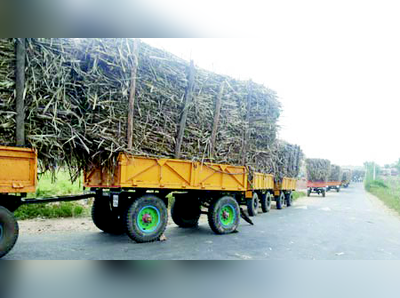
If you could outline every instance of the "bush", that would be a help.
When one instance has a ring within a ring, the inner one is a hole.
[[[48,203],[28,205],[23,205],[15,211],[15,216],[20,220],[36,218],[51,218],[74,217],[84,216],[89,214],[89,209],[76,202],[62,202],[58,203]],[[82,193],[81,185],[79,182],[71,183],[68,172],[61,169],[53,177],[49,174],[42,175],[39,180],[36,193],[27,195],[30,198],[42,198],[67,195]]]
[[[297,200],[298,198],[305,197],[306,195],[306,193],[301,191],[294,191],[293,194],[293,200]]]
[[[54,218],[75,217],[84,216],[88,214],[88,209],[78,203],[74,202],[61,202],[63,203],[40,204],[28,205],[24,205],[14,212],[15,215],[18,220],[22,220],[36,218]]]
[[[393,209],[400,213],[400,181],[397,177],[393,177],[386,180],[386,182],[380,179],[378,180],[370,180],[365,183],[365,189],[369,192],[377,197],[385,203],[388,207]]]
[[[387,189],[388,187],[385,183],[384,181],[380,180],[374,180],[366,182],[365,187],[367,191],[369,191],[373,188],[382,188]]]

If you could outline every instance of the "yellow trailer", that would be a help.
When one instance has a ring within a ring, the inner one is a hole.
[[[273,175],[269,174],[254,172],[250,181],[248,185],[248,189],[246,193],[246,203],[248,212],[250,216],[257,216],[260,205],[263,212],[265,213],[270,211],[272,202],[273,195],[272,192],[274,188],[274,179]]]
[[[116,233],[125,231],[132,239],[138,242],[147,242],[157,240],[165,230],[168,218],[167,211],[168,198],[172,192],[175,199],[171,209],[172,218],[179,227],[190,227],[197,226],[200,216],[206,207],[211,229],[218,234],[225,234],[235,231],[239,224],[239,218],[244,215],[239,206],[245,199],[245,193],[248,187],[248,175],[246,167],[175,159],[132,156],[120,154],[116,165],[112,172],[104,171],[100,168],[94,168],[84,173],[84,185],[96,192],[92,215],[95,225],[102,230],[107,232]]]
[[[147,242],[159,239],[166,227],[168,218],[167,208],[169,196],[172,194],[175,199],[171,209],[172,218],[179,227],[192,227],[197,225],[201,214],[207,214],[210,227],[217,234],[231,233],[238,228],[240,217],[253,224],[239,205],[247,205],[250,215],[256,215],[260,202],[263,211],[268,212],[271,207],[271,201],[277,191],[287,194],[293,190],[294,179],[283,178],[282,184],[276,184],[272,175],[250,172],[247,167],[173,159],[141,157],[120,154],[115,168],[107,172],[98,167],[84,172],[84,185],[91,189],[92,193],[74,196],[40,199],[23,199],[26,193],[35,191],[37,182],[37,154],[35,150],[2,146],[0,152],[0,257],[4,256],[14,245],[18,236],[18,225],[11,212],[15,210],[22,204],[77,200],[91,197],[95,197],[92,209],[92,218],[95,225],[103,231],[114,234],[125,233],[137,242]]]
[[[14,246],[18,238],[19,232],[18,224],[13,214],[14,211],[24,204],[31,204],[78,200],[93,197],[93,194],[88,194],[53,198],[43,199],[26,199],[26,193],[35,193],[37,185],[37,150],[24,148],[0,146],[0,258],[6,255]]]
[[[297,179],[293,178],[284,177],[281,181],[277,181],[275,184],[274,189],[274,196],[276,201],[277,209],[282,209],[285,204],[288,208],[292,205],[293,195],[293,191],[296,191]]]
[[[237,229],[240,216],[252,223],[239,205],[246,205],[250,216],[256,215],[260,204],[264,213],[269,211],[276,186],[273,176],[268,174],[249,172],[246,167],[175,159],[132,156],[125,154],[120,154],[113,172],[96,167],[86,171],[84,175],[84,185],[96,193],[92,215],[95,225],[102,230],[111,233],[120,233],[124,231],[134,240],[138,242],[146,242],[153,241],[159,238],[165,230],[168,218],[167,213],[168,197],[172,194],[175,199],[171,209],[171,215],[174,222],[181,227],[190,227],[197,226],[201,214],[207,214],[211,229],[218,234],[231,233]],[[291,193],[289,183],[293,180],[284,179],[282,192]]]
[[[35,150],[23,148],[0,146],[0,258],[9,252],[14,246],[18,238],[19,229],[18,224],[12,212],[20,206],[19,202],[21,197],[25,195],[26,193],[35,192],[37,181],[37,155]],[[15,198],[9,196],[9,193],[16,194],[20,194]]]

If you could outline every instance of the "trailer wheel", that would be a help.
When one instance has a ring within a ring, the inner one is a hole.
[[[326,195],[326,192],[324,188],[321,192],[323,197],[327,196]]]
[[[340,192],[340,187],[337,187],[336,191],[339,192]]]
[[[238,204],[236,200],[229,196],[225,196],[218,199],[213,200],[209,208],[208,213],[208,219],[209,225],[213,232],[217,234],[226,234],[234,232],[238,227],[240,220],[240,209]]]
[[[294,193],[290,192],[285,195],[286,203],[287,207],[293,206],[292,205],[293,198],[293,194]]]
[[[124,218],[126,234],[133,240],[139,243],[158,241],[167,227],[168,217],[168,210],[163,200],[154,195],[145,195],[135,200],[127,210]]]
[[[18,224],[13,214],[7,209],[0,205],[0,258],[6,255],[14,246],[18,238],[19,233],[19,229]]]
[[[280,195],[276,197],[276,206],[278,210],[279,208],[279,210],[283,208],[285,203],[285,195],[282,191]]]
[[[171,217],[175,224],[182,228],[186,228],[197,227],[199,219],[201,215],[201,206],[198,200],[194,200],[191,198],[184,198],[178,197],[180,198],[176,198],[171,208]]]
[[[118,217],[115,213],[113,213],[111,208],[110,203],[107,197],[96,197],[93,203],[91,214],[93,222],[97,228],[101,230],[106,233],[112,234],[119,235],[124,233],[124,227],[122,219]]]
[[[262,195],[261,198],[261,207],[263,212],[266,213],[270,211],[271,207],[272,200],[271,195],[268,191],[267,193]]]
[[[311,191],[310,187],[307,191],[307,197],[310,197]]]
[[[257,216],[259,207],[259,199],[257,193],[254,192],[252,198],[247,200],[247,209],[250,217],[251,216]]]

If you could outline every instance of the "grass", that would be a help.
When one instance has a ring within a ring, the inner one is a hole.
[[[380,178],[376,180],[372,180],[366,181],[365,186],[366,190],[380,199],[390,208],[396,211],[400,214],[400,177],[388,177],[384,180]]]
[[[305,197],[306,196],[306,192],[300,191],[294,191],[293,194],[293,200],[296,200],[302,197]]]
[[[40,177],[36,193],[30,195],[27,197],[35,198],[46,197],[57,196],[82,193],[82,188],[81,179],[77,179],[76,183],[71,183],[69,177],[69,172],[61,170],[56,173],[55,180],[54,182],[50,173],[45,174]]]
[[[22,220],[36,218],[59,218],[70,217],[87,216],[89,213],[89,207],[83,205],[79,202],[62,202],[58,203],[40,204],[28,205],[24,205],[19,208],[14,213],[18,220]],[[56,179],[54,182],[50,174],[41,175],[36,193],[28,195],[29,198],[38,198],[76,194],[82,193],[82,186],[79,182],[71,183],[69,179],[69,175],[67,171],[60,170],[56,175]]]
[[[36,218],[62,218],[73,217],[84,216],[88,214],[88,208],[78,203],[74,202],[62,202],[60,203],[39,204],[31,205],[23,205],[14,213],[18,220],[22,220]]]

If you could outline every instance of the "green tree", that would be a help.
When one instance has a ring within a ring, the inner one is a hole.
[[[400,157],[396,163],[395,163],[394,167],[400,172]]]

